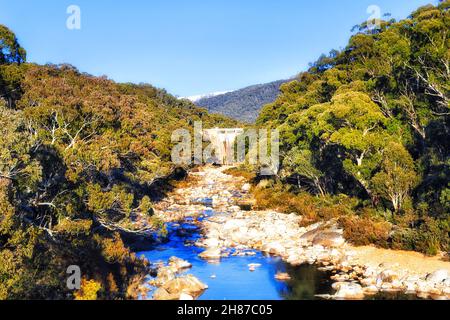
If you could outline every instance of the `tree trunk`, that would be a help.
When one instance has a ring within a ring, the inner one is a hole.
[[[326,192],[320,181],[320,179],[316,178],[315,180],[314,178],[314,183],[319,192],[321,196],[321,197],[325,197],[326,193]]]

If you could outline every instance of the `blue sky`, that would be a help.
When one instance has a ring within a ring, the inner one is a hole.
[[[307,68],[308,63],[314,61],[320,54],[346,45],[352,26],[366,20],[369,16],[366,11],[369,5],[379,5],[382,14],[389,12],[396,18],[404,18],[417,7],[438,0],[146,0],[113,1],[109,0],[0,0],[0,23],[8,26],[16,33],[21,43],[28,50],[28,61],[39,63],[71,63],[82,71],[97,75],[106,75],[113,80],[123,82],[145,82],[164,88],[176,95],[185,96],[236,89],[246,86],[290,77]],[[81,8],[81,30],[70,30],[66,29],[67,7],[74,4]]]

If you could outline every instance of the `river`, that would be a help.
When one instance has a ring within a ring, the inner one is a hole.
[[[275,237],[286,238],[299,230],[295,225],[296,216],[278,215],[263,215],[263,219],[254,212],[245,212],[235,207],[236,200],[246,196],[241,184],[234,178],[223,174],[222,169],[206,168],[199,172],[190,174],[191,182],[168,195],[157,207],[157,215],[166,221],[168,233],[167,237],[146,250],[136,253],[140,256],[145,256],[156,270],[158,266],[165,265],[172,256],[188,261],[193,266],[179,275],[191,274],[209,287],[197,299],[202,300],[306,300],[321,299],[332,296],[336,291],[332,289],[333,279],[333,272],[312,263],[304,263],[298,266],[291,265],[275,255],[271,255],[239,245],[233,241],[216,239],[222,236],[228,238],[223,221],[249,223],[255,223],[259,226],[265,225],[269,233],[260,230],[259,237],[273,237],[279,221],[287,233],[275,233]],[[416,295],[389,292],[367,295],[365,299],[415,299]],[[198,255],[210,247],[221,248],[221,261],[211,262],[202,258]],[[290,280],[285,281],[276,280],[275,275],[280,272],[289,274]],[[221,236],[215,235],[211,224],[220,226]],[[247,234],[240,234],[238,238],[249,236],[251,230],[246,227],[241,227]],[[151,298],[156,288],[149,286],[150,291],[146,297]],[[310,248],[300,249],[307,253]],[[149,275],[148,280],[152,279],[154,275]],[[250,264],[258,267],[249,268]],[[237,216],[242,217],[236,220]]]
[[[317,266],[306,264],[296,267],[283,262],[280,258],[264,254],[256,251],[254,256],[233,256],[231,249],[229,257],[222,258],[219,262],[214,263],[201,259],[198,255],[205,249],[197,247],[193,244],[202,237],[200,228],[193,218],[187,218],[184,222],[167,224],[168,232],[167,241],[157,244],[146,251],[138,252],[138,256],[145,256],[152,264],[164,263],[174,256],[190,262],[193,268],[184,271],[195,276],[209,287],[197,300],[311,300],[322,299],[323,295],[333,294],[331,272],[321,271]],[[417,299],[416,295],[409,295],[398,293],[380,293],[365,299]],[[287,281],[279,281],[274,278],[278,271],[290,274],[291,280]],[[198,220],[206,219],[216,213],[211,210],[205,210],[204,214]],[[252,263],[261,265],[253,271],[248,270]],[[155,288],[150,286],[149,297]]]
[[[137,253],[145,256],[148,260],[155,263],[168,261],[173,256],[189,261],[192,265],[191,269],[184,271],[193,275],[210,287],[200,296],[198,300],[283,300],[287,299],[298,300],[305,300],[318,299],[317,294],[331,294],[331,286],[330,273],[318,270],[317,266],[305,265],[298,267],[293,267],[284,262],[279,258],[265,255],[260,252],[253,256],[232,256],[232,249],[230,256],[222,259],[217,263],[212,263],[202,259],[198,256],[204,249],[194,246],[194,242],[201,238],[200,230],[192,218],[188,218],[184,223],[168,223],[168,242],[159,244],[147,251]],[[274,275],[278,272],[286,272],[291,276],[291,280],[286,282],[276,280]],[[249,270],[249,264],[261,264],[253,272]],[[214,211],[208,210],[204,212],[206,217],[213,215]]]

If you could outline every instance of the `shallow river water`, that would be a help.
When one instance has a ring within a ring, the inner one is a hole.
[[[168,225],[170,241],[156,246],[149,251],[142,252],[138,255],[143,255],[151,262],[161,261],[166,262],[173,256],[187,260],[192,264],[192,268],[185,272],[192,274],[209,286],[209,287],[198,300],[247,300],[314,299],[316,294],[325,294],[330,293],[332,283],[329,279],[329,274],[319,271],[315,266],[304,266],[293,268],[276,257],[265,256],[259,252],[254,256],[230,256],[222,259],[217,263],[212,263],[197,257],[204,249],[192,245],[192,242],[200,237],[199,231],[195,225],[188,222],[178,226],[173,224]],[[292,280],[288,282],[277,281],[274,277],[278,271],[287,272],[291,275]],[[262,264],[254,272],[249,271],[248,264]]]
[[[197,255],[205,249],[193,245],[201,236],[201,231],[197,222],[189,218],[182,223],[171,223],[167,225],[169,234],[167,242],[158,244],[146,251],[138,252],[139,256],[144,255],[151,263],[166,262],[173,256],[186,260],[192,264],[192,268],[184,272],[194,275],[209,287],[199,298],[199,300],[304,300],[321,299],[316,295],[333,294],[331,273],[322,271],[313,265],[305,265],[297,267],[290,266],[279,258],[265,255],[259,252],[252,256],[230,256],[222,259],[217,263],[212,263],[202,259]],[[371,299],[409,299],[414,297],[403,295],[384,294],[371,297]],[[286,272],[291,276],[291,280],[286,282],[276,280],[274,275],[278,272]],[[248,264],[261,264],[254,272],[249,270]],[[204,220],[215,213],[211,210],[206,210]],[[152,291],[148,294],[151,298]]]

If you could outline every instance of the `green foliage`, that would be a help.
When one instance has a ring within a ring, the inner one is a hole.
[[[324,185],[322,181],[324,174],[314,166],[314,161],[312,152],[309,150],[301,150],[295,147],[290,150],[286,156],[283,161],[283,166],[285,171],[289,174],[293,173],[300,177],[306,177],[315,186],[322,196],[324,196],[326,192]]]
[[[26,52],[20,45],[14,33],[6,27],[0,24],[0,99],[4,99],[10,108],[14,106],[14,101],[20,98],[21,90],[20,82],[22,78],[22,70],[19,65],[26,61]]]
[[[101,215],[105,214],[109,211],[115,211],[129,218],[129,216],[132,210],[132,205],[134,200],[132,194],[127,193],[124,189],[117,185],[113,187],[111,191],[105,192],[102,191],[100,186],[97,184],[93,186],[88,186],[87,194],[88,194],[87,206],[90,211],[95,212]]]
[[[429,218],[426,218],[424,221],[420,221],[418,228],[402,228],[397,230],[392,236],[393,247],[395,248],[419,251],[429,255],[435,255],[441,251],[448,252],[450,249],[449,233],[450,229],[448,225],[448,221],[446,222]]]
[[[449,218],[448,192],[449,180],[449,121],[450,75],[449,71],[450,51],[449,45],[450,1],[446,0],[435,6],[430,5],[419,8],[403,21],[380,21],[382,27],[378,30],[369,30],[366,23],[358,26],[345,49],[321,56],[307,71],[300,74],[294,81],[282,85],[280,94],[276,101],[263,108],[257,121],[257,126],[281,129],[281,153],[284,157],[281,180],[296,187],[294,192],[309,191],[317,194],[318,186],[309,189],[308,184],[319,181],[323,189],[332,196],[343,194],[359,198],[360,205],[385,212],[384,219],[396,224],[406,240],[392,241],[401,247],[432,253],[436,247],[445,250],[448,237],[444,222]],[[345,220],[350,228],[349,238],[355,239],[366,232],[373,235],[373,243],[379,233],[370,221],[372,217],[358,220],[350,219]],[[427,219],[425,224],[400,225],[399,221],[412,213],[414,220]]]
[[[344,237],[353,244],[358,245],[367,245],[374,244],[381,247],[388,247],[391,229],[392,227],[390,223],[379,219],[375,219],[366,216],[348,215],[339,218],[339,222],[344,230]]]
[[[10,110],[0,105],[0,178],[12,180],[14,179],[23,181],[26,180],[29,187],[34,186],[41,177],[39,164],[31,156],[28,151],[31,149],[35,142],[31,133],[27,131],[25,118],[21,117],[21,112]]]
[[[98,296],[98,292],[101,288],[101,284],[97,282],[94,280],[90,280],[82,279],[81,286],[81,287],[79,291],[75,293],[75,300],[97,300]]]
[[[294,213],[303,216],[302,224],[306,226],[321,220],[325,220],[336,219],[354,212],[357,203],[352,199],[345,196],[335,197],[325,196],[318,198],[304,192],[297,194],[293,194],[286,185],[265,180],[264,180],[252,191],[256,201],[256,207],[261,210],[272,209],[289,214]]]
[[[26,58],[26,52],[20,45],[15,35],[11,30],[4,26],[0,24],[0,64],[21,63],[25,62]]]
[[[124,240],[139,236],[164,236],[167,232],[163,223],[153,215],[152,204],[154,182],[167,177],[176,169],[170,158],[172,132],[182,127],[191,127],[194,121],[203,121],[204,127],[235,126],[235,121],[216,115],[212,115],[188,102],[179,100],[165,92],[148,85],[118,84],[106,79],[83,74],[70,65],[43,65],[25,64],[25,51],[19,46],[15,37],[7,28],[0,26],[0,159],[0,299],[121,299],[133,297],[132,289],[147,273],[147,262],[133,255]],[[66,288],[67,267],[71,265],[78,265],[83,271],[83,289],[76,293]]]
[[[400,144],[392,142],[391,141],[383,151],[383,158],[380,172],[376,174],[372,181],[375,190],[383,197],[391,200],[395,211],[397,212],[401,209],[403,203],[417,183],[418,177],[415,171],[413,159],[406,149]]]
[[[256,174],[253,171],[251,167],[250,169],[251,166],[243,164],[243,165],[225,170],[224,173],[237,177],[242,177],[249,181],[251,181],[256,178]]]

